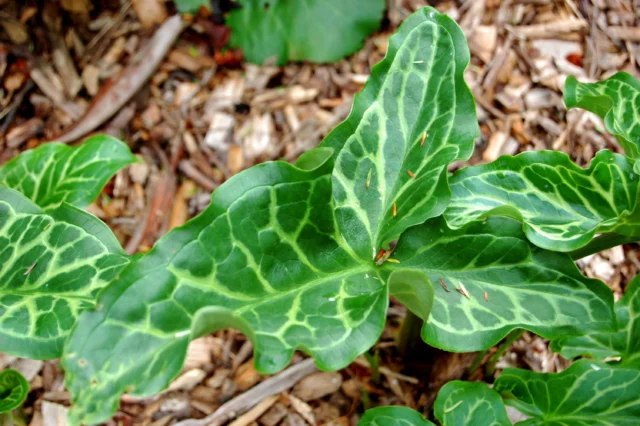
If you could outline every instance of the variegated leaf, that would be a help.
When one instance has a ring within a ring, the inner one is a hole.
[[[0,183],[19,191],[45,210],[52,209],[64,202],[79,207],[84,207],[96,199],[109,179],[119,170],[127,165],[139,161],[131,153],[127,145],[110,136],[102,135],[90,138],[77,148],[57,143],[47,143],[35,149],[26,151],[0,167]]]
[[[63,343],[80,312],[94,306],[95,297],[99,290],[115,277],[129,260],[105,224],[89,214],[74,207],[64,204],[47,214],[18,192],[0,185],[0,351],[18,356],[40,359],[54,358],[61,356]]]
[[[357,426],[435,426],[433,423],[427,420],[418,412],[407,407],[395,406],[390,406],[386,407],[379,407],[368,410],[366,412],[359,422]]]
[[[562,372],[548,374],[518,369],[505,369],[495,382],[494,390],[502,394],[505,403],[532,417],[518,425],[536,426],[540,425],[587,426],[636,426],[640,417],[640,370],[615,367],[594,361],[580,360]]]
[[[355,101],[351,115],[324,140],[322,146],[333,148],[336,154],[336,166],[333,175],[333,189],[338,227],[353,250],[363,259],[370,259],[381,247],[385,248],[406,229],[442,213],[451,197],[446,176],[448,163],[469,157],[473,148],[473,141],[479,134],[473,97],[464,80],[463,73],[470,59],[463,32],[450,18],[425,7],[405,21],[399,34],[390,39],[388,56],[374,67],[370,81]]]
[[[100,295],[99,308],[82,316],[69,341],[63,359],[67,382],[76,404],[71,415],[72,423],[105,421],[116,408],[121,394],[149,395],[160,391],[180,372],[189,340],[224,327],[237,327],[254,342],[256,369],[271,374],[287,365],[296,348],[313,355],[321,369],[341,368],[372,346],[383,329],[389,286],[424,301],[419,313],[427,316],[432,297],[425,273],[398,274],[379,268],[371,257],[379,242],[442,211],[448,195],[445,176],[448,163],[469,153],[477,127],[473,114],[473,100],[461,76],[469,56],[462,33],[453,21],[429,8],[413,15],[389,41],[392,47],[382,65],[374,68],[372,80],[358,99],[348,125],[355,136],[339,143],[333,133],[321,149],[304,154],[294,166],[284,163],[264,163],[237,175],[213,192],[211,205],[200,216],[163,237],[149,254],[129,267]],[[359,180],[357,192],[369,190],[370,197],[391,197],[380,192],[378,173],[387,174],[388,191],[402,190],[398,208],[413,199],[420,203],[396,218],[401,225],[393,225],[379,204],[357,206],[357,199],[340,197],[346,188],[336,188],[336,182],[348,183],[348,160],[357,156],[361,141],[355,135],[367,136],[368,149],[379,159],[397,143],[399,161],[377,162],[368,190],[365,177]],[[386,134],[378,135],[369,124],[383,113],[399,110],[384,110],[395,85],[405,80],[421,84],[417,99],[404,101],[408,92],[397,93],[398,102],[408,102],[398,130],[393,123],[384,125]],[[407,165],[418,165],[425,178],[409,184],[401,178]],[[422,148],[414,137],[425,129],[433,132]],[[373,94],[377,101],[362,112],[362,100]],[[431,77],[435,72],[449,82],[438,85]],[[348,221],[352,212],[367,221],[357,223]],[[408,154],[417,155],[422,154],[415,164]],[[433,115],[435,101],[443,106]],[[423,198],[438,198],[435,202],[423,202]],[[426,124],[418,131],[416,127],[423,119]],[[374,144],[385,145],[381,151]],[[424,185],[429,181],[436,189]]]
[[[640,369],[640,275],[630,282],[623,297],[615,305],[615,312],[618,326],[614,332],[595,332],[580,336],[564,336],[552,341],[551,347],[555,351],[570,359],[581,355],[595,357],[598,361],[610,357],[621,357],[620,361],[615,364],[623,367]]]
[[[423,339],[430,345],[450,351],[468,352],[486,349],[497,343],[515,328],[524,328],[548,338],[556,338],[566,334],[577,335],[596,330],[611,331],[615,325],[612,292],[601,281],[585,278],[579,271],[568,255],[540,249],[527,241],[518,222],[508,218],[494,217],[482,222],[474,222],[457,230],[450,230],[441,217],[410,229],[403,234],[393,255],[399,264],[386,263],[384,269],[418,270],[427,274],[435,288],[435,301],[431,314],[422,331]]]
[[[595,113],[603,119],[607,131],[614,135],[625,150],[627,155],[634,160],[640,159],[640,82],[630,74],[624,72],[620,72],[605,80],[594,83],[579,83],[575,77],[570,76],[565,83],[564,99],[568,108],[579,107]],[[635,173],[640,173],[640,163],[636,162],[634,166]]]
[[[527,237],[538,246],[557,251],[571,251],[588,244],[597,233],[614,232],[629,236],[640,236],[640,215],[637,210],[639,175],[633,171],[633,164],[626,157],[603,150],[598,153],[586,170],[574,164],[566,154],[552,151],[527,152],[513,157],[505,156],[489,164],[464,168],[455,173],[451,179],[452,199],[444,215],[450,225],[457,228],[475,220],[494,215],[508,216],[521,220]]]
[[[8,412],[20,407],[27,396],[29,391],[29,384],[19,371],[8,369],[0,372],[0,413],[1,413]],[[3,419],[1,414],[0,415],[0,420]],[[8,426],[13,423],[7,423]]]
[[[443,426],[512,426],[499,394],[490,388],[485,383],[475,382],[450,381],[439,390],[434,407],[435,416]]]
[[[77,404],[72,413],[72,422],[96,423],[105,420],[116,408],[120,395],[126,391],[138,395],[149,395],[160,391],[180,372],[189,340],[230,325],[239,329],[254,341],[256,368],[269,374],[287,366],[295,349],[302,349],[315,357],[319,366],[325,369],[340,369],[375,343],[383,328],[388,296],[387,287],[374,262],[361,262],[344,242],[335,228],[331,198],[331,152],[323,149],[305,154],[295,167],[285,163],[267,163],[256,166],[232,178],[213,193],[211,206],[198,217],[163,237],[149,254],[131,265],[100,296],[101,309],[83,314],[69,340],[63,360],[67,382]]]

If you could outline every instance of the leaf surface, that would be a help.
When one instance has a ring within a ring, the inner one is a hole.
[[[337,205],[336,179],[347,183],[348,170],[341,150],[357,153],[360,142],[353,138],[348,144],[336,144],[335,134],[323,147],[303,155],[294,166],[281,162],[260,164],[233,177],[213,193],[211,204],[201,215],[163,237],[149,254],[127,267],[99,296],[102,309],[84,313],[67,344],[63,360],[67,382],[76,404],[70,415],[72,423],[95,423],[107,419],[116,408],[121,394],[150,395],[159,392],[180,372],[189,340],[222,328],[235,327],[247,335],[254,343],[256,369],[270,374],[284,368],[297,348],[311,354],[322,369],[341,369],[374,344],[383,328],[388,300],[388,270],[379,268],[371,255],[376,243],[443,210],[442,198],[435,203],[424,203],[396,218],[403,223],[394,227],[378,203],[358,206],[359,199],[341,197]],[[382,144],[390,150],[389,136],[359,129],[371,127],[369,118],[382,115],[381,102],[400,102],[409,92],[397,92],[398,101],[389,98],[391,86],[406,78],[422,85],[416,92],[421,100],[408,104],[421,111],[405,110],[401,118],[405,126],[425,119],[435,134],[424,145],[425,157],[418,160],[425,175],[430,175],[429,168],[438,169],[430,182],[440,189],[423,191],[420,197],[448,197],[445,175],[448,162],[471,151],[472,139],[456,140],[457,113],[473,118],[474,103],[462,77],[463,64],[469,50],[450,52],[465,39],[453,22],[429,8],[411,16],[391,40],[392,46],[382,67],[374,68],[372,81],[363,91],[381,100],[364,111],[362,120],[349,119],[354,134],[367,133],[369,147],[379,160],[382,152],[373,145]],[[425,273],[396,274],[393,287],[424,302],[419,313],[427,315],[434,295]],[[421,142],[411,139],[416,131],[393,134],[403,161],[388,161],[383,168],[390,182],[400,182],[399,176],[406,175],[407,147]],[[443,72],[448,102],[435,118],[421,112],[435,107],[424,99],[441,99],[437,87],[426,88],[433,72]],[[380,197],[377,173],[369,188],[371,197]],[[444,57],[447,63],[436,70],[428,64],[432,57],[437,61]],[[429,53],[421,64],[406,60],[417,56],[417,52]],[[350,222],[349,211],[365,222]],[[404,182],[403,198],[414,185]],[[358,178],[359,190],[367,190],[364,179]],[[461,110],[449,101],[461,98]],[[355,110],[361,111],[363,101],[356,101]],[[421,186],[409,193],[416,198]],[[478,126],[470,125],[468,137]],[[366,221],[367,231],[359,232]],[[390,191],[401,188],[394,183]],[[397,108],[386,112],[398,114]]]
[[[79,147],[73,147],[57,143],[47,143],[35,149],[26,151],[0,167],[0,183],[20,192],[45,210],[52,209],[64,202],[79,207],[84,207],[96,199],[109,179],[119,170],[125,166],[138,161],[123,142],[105,135],[91,137]]]
[[[379,407],[367,410],[359,422],[357,426],[434,426],[434,424],[424,418],[421,414],[414,410],[407,407],[395,406],[390,406],[386,407]]]
[[[486,349],[497,343],[515,328],[524,328],[547,338],[556,338],[565,334],[578,335],[595,330],[612,330],[614,326],[612,293],[604,283],[583,276],[568,255],[544,250],[528,242],[518,222],[509,218],[493,217],[484,222],[474,222],[457,230],[449,230],[444,219],[439,217],[412,228],[403,234],[393,255],[399,264],[386,263],[384,269],[392,270],[401,269],[422,271],[428,275],[435,288],[435,300],[431,314],[422,331],[422,337],[428,344],[448,351],[468,352]]]
[[[295,61],[309,60],[313,62],[334,62],[354,52],[362,46],[364,38],[379,27],[386,4],[385,0],[309,0],[292,2],[284,0],[238,0],[242,8],[231,12],[226,22],[232,28],[231,45],[243,50],[245,58],[251,62],[261,64],[268,58],[276,56],[278,64],[282,65],[290,60]]]
[[[11,369],[6,369],[0,373],[0,413],[8,412],[20,407],[27,396],[29,391],[29,384],[25,378],[18,371]]]
[[[180,13],[184,14],[186,13],[197,14],[200,10],[203,7],[210,11],[211,7],[211,0],[174,0],[176,7]]]
[[[333,189],[338,226],[350,246],[363,258],[371,258],[373,249],[386,248],[406,229],[441,214],[449,201],[450,193],[446,177],[448,163],[470,157],[473,147],[473,141],[479,134],[473,97],[464,80],[464,71],[469,62],[469,53],[462,31],[451,19],[425,7],[407,19],[397,34],[390,38],[388,56],[375,67],[367,86],[355,99],[353,109],[348,119],[327,136],[321,146],[333,148],[336,156],[336,164],[333,176]]]
[[[480,426],[512,426],[507,416],[503,402],[499,394],[490,388],[485,383],[457,381],[449,381],[438,393],[434,407],[435,416],[444,426],[465,426],[469,425]]]
[[[578,426],[596,425],[625,426],[637,425],[640,418],[640,370],[621,368],[593,361],[579,360],[562,372],[548,374],[518,369],[505,369],[495,382],[494,390],[501,394],[506,404],[533,418],[517,424],[532,426],[537,425],[555,425]]]
[[[614,332],[596,332],[581,336],[565,336],[553,341],[551,346],[554,351],[569,359],[579,356],[590,356],[602,361],[608,357],[622,357],[618,365],[622,367],[640,369],[640,275],[630,282],[623,297],[615,305],[615,312],[618,326]]]
[[[39,359],[55,358],[61,356],[63,343],[80,312],[93,306],[97,292],[111,280],[128,263],[128,259],[105,224],[91,215],[74,207],[64,204],[51,215],[47,214],[20,193],[0,185],[0,351],[17,356]]]
[[[150,253],[130,266],[101,295],[99,301],[103,309],[86,313],[78,322],[63,359],[69,385],[77,404],[71,415],[74,422],[94,423],[108,418],[125,390],[137,395],[148,395],[160,391],[180,372],[189,340],[222,328],[233,327],[245,333],[254,343],[256,368],[270,374],[286,366],[297,348],[313,355],[322,369],[340,369],[375,343],[383,327],[388,299],[387,288],[374,262],[360,262],[336,232],[331,199],[331,158],[329,150],[307,152],[301,163],[318,164],[307,158],[320,155],[327,160],[314,169],[303,169],[284,163],[267,163],[256,166],[234,177],[214,192],[210,206],[200,216],[162,238]]]
[[[620,72],[605,80],[594,83],[581,83],[573,76],[569,76],[565,84],[564,98],[567,108],[579,107],[597,114],[603,119],[607,131],[615,136],[625,150],[626,154],[634,160],[640,159],[640,82],[628,73]],[[640,164],[636,161],[633,169],[640,174]]]
[[[587,169],[583,169],[573,163],[565,153],[550,151],[526,152],[513,157],[505,156],[489,164],[464,168],[455,173],[451,179],[452,199],[445,213],[445,217],[451,226],[458,227],[475,220],[494,215],[508,216],[521,220],[527,237],[538,246],[556,251],[571,251],[585,245],[598,233],[614,231],[624,235],[640,235],[640,216],[636,210],[639,176],[633,170],[633,164],[626,157],[603,150],[598,153]]]

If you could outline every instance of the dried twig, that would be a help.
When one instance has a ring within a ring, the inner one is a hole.
[[[156,32],[145,49],[134,60],[115,80],[103,93],[98,95],[84,116],[76,123],[55,139],[60,142],[67,143],[75,141],[95,129],[102,124],[114,114],[143,86],[165,56],[185,26],[179,14],[168,19]]]

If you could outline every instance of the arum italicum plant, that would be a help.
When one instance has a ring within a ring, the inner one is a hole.
[[[74,149],[52,143],[21,155],[0,170],[0,352],[35,358],[61,357],[67,385],[73,395],[70,424],[98,423],[111,417],[123,392],[145,397],[161,391],[180,373],[189,341],[222,328],[233,327],[245,333],[254,344],[256,369],[264,373],[275,373],[288,365],[295,349],[313,356],[321,369],[336,371],[373,346],[383,330],[390,293],[424,322],[421,335],[427,344],[449,351],[465,352],[489,349],[514,329],[525,329],[552,340],[552,348],[571,358],[584,355],[598,360],[581,360],[555,376],[508,368],[492,389],[481,383],[450,382],[439,392],[434,415],[444,424],[508,424],[502,400],[531,417],[528,424],[588,424],[596,416],[604,424],[636,424],[640,415],[638,357],[640,305],[636,279],[614,309],[612,293],[603,282],[582,276],[571,259],[638,238],[636,219],[638,180],[634,166],[639,151],[638,82],[623,74],[594,85],[569,80],[565,97],[569,107],[580,106],[602,115],[608,128],[628,150],[626,157],[603,150],[586,170],[575,166],[564,154],[553,152],[526,153],[448,175],[449,163],[470,158],[478,129],[473,98],[462,77],[470,56],[462,31],[452,20],[428,7],[411,15],[389,41],[389,51],[355,99],[351,115],[325,138],[319,147],[304,154],[295,164],[276,162],[260,164],[233,177],[212,194],[211,204],[202,214],[164,236],[146,256],[128,258],[104,223],[78,208],[90,203],[117,169],[136,161],[124,144],[107,137],[96,138]],[[419,414],[402,407],[378,408],[362,417],[362,425],[430,424]],[[614,355],[618,363],[602,363]]]

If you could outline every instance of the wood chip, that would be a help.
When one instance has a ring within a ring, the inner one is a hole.
[[[249,133],[244,139],[243,144],[246,158],[251,159],[256,159],[271,149],[273,142],[274,123],[270,113],[266,113],[260,116],[254,116],[250,122]]]
[[[253,359],[251,359],[243,364],[239,366],[235,375],[234,380],[237,386],[240,391],[244,391],[249,389],[259,382],[260,378],[260,375],[255,368]]]
[[[198,72],[202,67],[202,63],[195,57],[188,52],[182,49],[176,49],[171,51],[168,55],[167,59],[172,63],[183,69],[193,73]]]
[[[256,420],[280,398],[277,396],[272,396],[267,398],[254,407],[249,411],[228,425],[231,426],[246,426],[250,424]]]
[[[534,88],[525,94],[524,101],[526,106],[528,110],[533,110],[545,108],[552,108],[561,106],[562,100],[556,92],[549,89],[539,88]]]
[[[244,157],[244,152],[241,146],[237,145],[232,145],[229,149],[227,161],[227,165],[231,173],[234,174],[238,173],[243,170],[245,166]]]
[[[154,25],[163,23],[167,17],[167,11],[164,2],[157,0],[131,0],[133,8],[141,23],[144,28],[148,28]]]
[[[315,88],[306,88],[299,85],[295,85],[288,90],[287,96],[290,101],[297,104],[311,101],[317,97],[319,93],[319,90]]]
[[[298,398],[294,396],[289,394],[285,394],[286,398],[288,399],[291,404],[292,408],[310,425],[315,426],[316,424],[315,416],[311,407],[305,402]]]
[[[20,372],[25,378],[29,383],[39,373],[43,366],[45,362],[38,360],[34,360],[23,358],[16,361],[12,368]]]
[[[213,113],[213,115],[204,139],[205,144],[216,151],[225,152],[229,149],[233,129],[235,121],[234,115],[220,112]]]
[[[207,121],[212,119],[214,113],[224,110],[228,111],[241,101],[245,88],[245,79],[240,76],[241,75],[232,74],[213,90],[208,98],[204,108],[204,120]]]
[[[519,38],[528,38],[532,39],[539,38],[554,38],[561,34],[570,33],[587,29],[587,21],[580,19],[570,19],[566,20],[556,20],[547,23],[524,26],[507,26],[507,28]]]
[[[68,414],[68,410],[65,406],[47,401],[42,401],[42,412],[43,426],[67,426],[68,424],[67,420]]]
[[[609,26],[606,31],[607,34],[613,38],[616,39],[635,42],[640,42],[640,27],[635,26],[631,27],[613,26]]]
[[[274,405],[259,418],[259,424],[266,426],[275,426],[287,415],[288,411],[286,407],[280,402],[276,402]]]
[[[12,128],[6,135],[5,140],[8,147],[15,148],[21,145],[29,139],[35,137],[43,131],[44,123],[42,119],[35,117],[19,125]]]
[[[290,413],[282,424],[282,426],[306,426],[308,425],[304,418],[298,414],[294,413],[291,414]]]
[[[92,64],[88,64],[84,69],[82,73],[82,81],[87,91],[91,96],[95,96],[99,92],[99,87],[100,69]]]
[[[497,45],[497,37],[498,33],[496,25],[485,26],[483,25],[475,28],[473,35],[469,38],[468,37],[470,51],[481,59],[484,63],[488,63],[491,61]]]
[[[74,62],[70,55],[64,40],[59,34],[51,33],[50,38],[54,48],[52,55],[53,62],[64,84],[64,88],[67,94],[70,98],[74,98],[83,86],[83,82],[78,73]]]
[[[342,377],[340,373],[334,372],[319,372],[306,377],[295,386],[292,392],[293,395],[305,401],[312,401],[333,393],[341,387],[342,383]]]
[[[491,162],[495,161],[500,155],[504,146],[508,139],[508,134],[501,131],[497,131],[491,135],[487,146],[483,152],[482,157],[483,161]]]
[[[190,82],[185,82],[179,84],[176,89],[175,94],[174,100],[173,102],[175,106],[180,106],[184,103],[189,101],[196,94],[200,87],[198,84]]]
[[[196,386],[203,381],[207,374],[204,370],[198,369],[192,369],[183,374],[171,383],[167,390],[167,391],[188,390],[186,391],[192,390]]]

